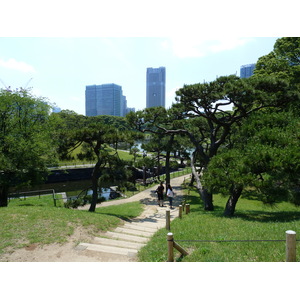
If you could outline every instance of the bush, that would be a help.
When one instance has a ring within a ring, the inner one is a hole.
[[[84,198],[76,198],[72,199],[68,199],[64,204],[65,208],[78,208],[78,206],[83,206],[85,203],[83,199]]]

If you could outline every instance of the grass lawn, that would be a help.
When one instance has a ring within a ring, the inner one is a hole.
[[[79,147],[77,148],[71,152],[71,156],[73,159],[74,160],[61,161],[60,160],[59,165],[64,166],[75,165],[79,165],[95,163],[96,161],[83,160],[79,160],[77,157],[77,154],[80,153],[81,149],[81,147]],[[133,160],[133,158],[134,156],[127,151],[122,150],[118,150],[118,154],[121,160],[129,161]],[[115,153],[113,149],[109,147],[111,154]],[[137,159],[139,159],[143,156],[139,154],[137,155]]]
[[[76,226],[81,226],[86,227],[91,235],[96,235],[100,231],[104,231],[117,226],[122,222],[122,219],[127,219],[135,217],[141,214],[142,210],[142,205],[138,202],[131,203],[108,207],[98,208],[95,213],[80,210],[64,208],[61,200],[57,200],[57,207],[54,207],[52,195],[40,197],[30,197],[25,200],[15,199],[11,200],[8,207],[0,208],[0,254],[15,249],[24,247],[34,243],[42,244],[59,243],[63,243],[67,241],[68,237],[72,235]]]
[[[184,214],[182,219],[176,218],[171,224],[171,231],[178,243],[191,254],[179,260],[179,253],[176,249],[173,254],[177,255],[177,260],[185,262],[281,262],[285,261],[285,242],[196,242],[195,240],[215,241],[236,240],[285,240],[285,230],[293,230],[300,234],[300,209],[291,204],[283,202],[279,203],[272,207],[266,206],[261,202],[256,200],[240,199],[237,205],[236,214],[233,218],[227,218],[223,217],[223,212],[226,200],[219,195],[214,196],[215,211],[211,212],[207,212],[203,211],[202,206],[199,202],[199,197],[196,191],[191,191],[190,195],[186,196],[187,203],[191,204],[191,213],[188,215]],[[167,229],[162,229],[157,232],[149,243],[140,251],[139,256],[140,261],[167,261],[167,243],[166,241]],[[300,261],[300,252],[297,255],[297,261]],[[190,240],[195,242],[187,242],[178,240]]]

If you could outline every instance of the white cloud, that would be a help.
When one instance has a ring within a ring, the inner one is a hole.
[[[17,59],[11,58],[7,60],[0,59],[0,67],[3,67],[9,69],[20,71],[26,73],[35,73],[36,71],[33,66],[30,65],[24,62],[19,61],[15,60]]]
[[[195,57],[202,57],[210,54],[224,51],[233,49],[241,46],[251,41],[251,38],[233,38],[231,37],[227,38],[209,39],[205,38],[185,37],[173,37],[167,40],[162,43],[162,47],[165,49],[172,49],[174,55],[180,58]]]

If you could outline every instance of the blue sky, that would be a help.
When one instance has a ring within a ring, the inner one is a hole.
[[[240,66],[244,64],[255,63],[259,57],[272,51],[276,38],[229,37],[212,39],[203,38],[173,37],[117,37],[113,38],[107,37],[62,37],[58,38],[48,37],[1,37],[0,42],[0,77],[4,84],[13,88],[24,87],[32,87],[33,94],[48,98],[50,102],[64,109],[69,109],[81,114],[85,114],[85,86],[92,84],[114,83],[122,86],[124,95],[126,95],[129,107],[140,109],[146,108],[146,68],[166,66],[166,106],[170,107],[174,99],[176,90],[184,85],[213,80],[218,76],[234,74],[240,75]]]
[[[13,88],[24,87],[32,87],[34,95],[46,97],[51,102],[63,109],[69,109],[81,114],[85,114],[85,85],[113,83],[123,86],[123,94],[127,97],[128,106],[143,109],[146,104],[146,67],[166,67],[166,106],[170,107],[175,97],[175,91],[184,85],[214,80],[217,76],[235,74],[239,75],[241,65],[256,62],[259,57],[269,53],[272,49],[277,37],[290,35],[295,36],[299,35],[298,13],[297,9],[290,9],[297,4],[297,0],[286,0],[284,5],[278,5],[273,1],[258,1],[214,0],[210,1],[190,0],[180,1],[154,0],[147,2],[136,0],[112,0],[108,1],[92,0],[79,1],[55,0],[50,1],[30,0],[6,0],[1,4],[0,33],[0,78],[5,85]],[[1,81],[0,86],[4,87]]]

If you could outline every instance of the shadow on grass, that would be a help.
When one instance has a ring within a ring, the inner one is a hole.
[[[125,221],[129,221],[134,218],[137,216],[132,216],[128,215],[128,216],[121,215],[116,213],[117,214],[112,213],[98,212],[94,212],[95,214],[106,215],[113,216]]]
[[[216,214],[218,215],[223,214],[224,210],[224,207],[216,205],[214,205],[214,210],[212,211],[205,211],[203,207],[203,202],[200,196],[196,195],[188,195],[186,199],[187,200],[186,203],[191,205],[195,205],[190,208],[191,213],[192,212],[202,212],[208,214]]]
[[[300,219],[300,212],[293,211],[275,212],[269,212],[253,210],[253,211],[244,212],[240,212],[236,213],[235,218],[239,218],[248,221],[266,222],[264,223],[272,222],[281,222],[281,223],[294,221]]]
[[[281,223],[294,221],[300,219],[300,211],[283,211],[271,212],[260,210],[245,210],[243,211],[236,211],[235,214],[230,218],[237,218],[248,221],[254,221],[267,223],[270,222],[281,222]],[[212,214],[216,217],[223,218],[229,218],[224,215],[224,207],[216,205],[214,207],[214,211],[204,211],[201,198],[197,195],[187,195],[187,203],[193,205],[190,210],[192,212],[201,212],[204,214]],[[252,192],[247,195],[247,200],[259,200],[259,195]],[[246,195],[243,196],[246,197]]]

